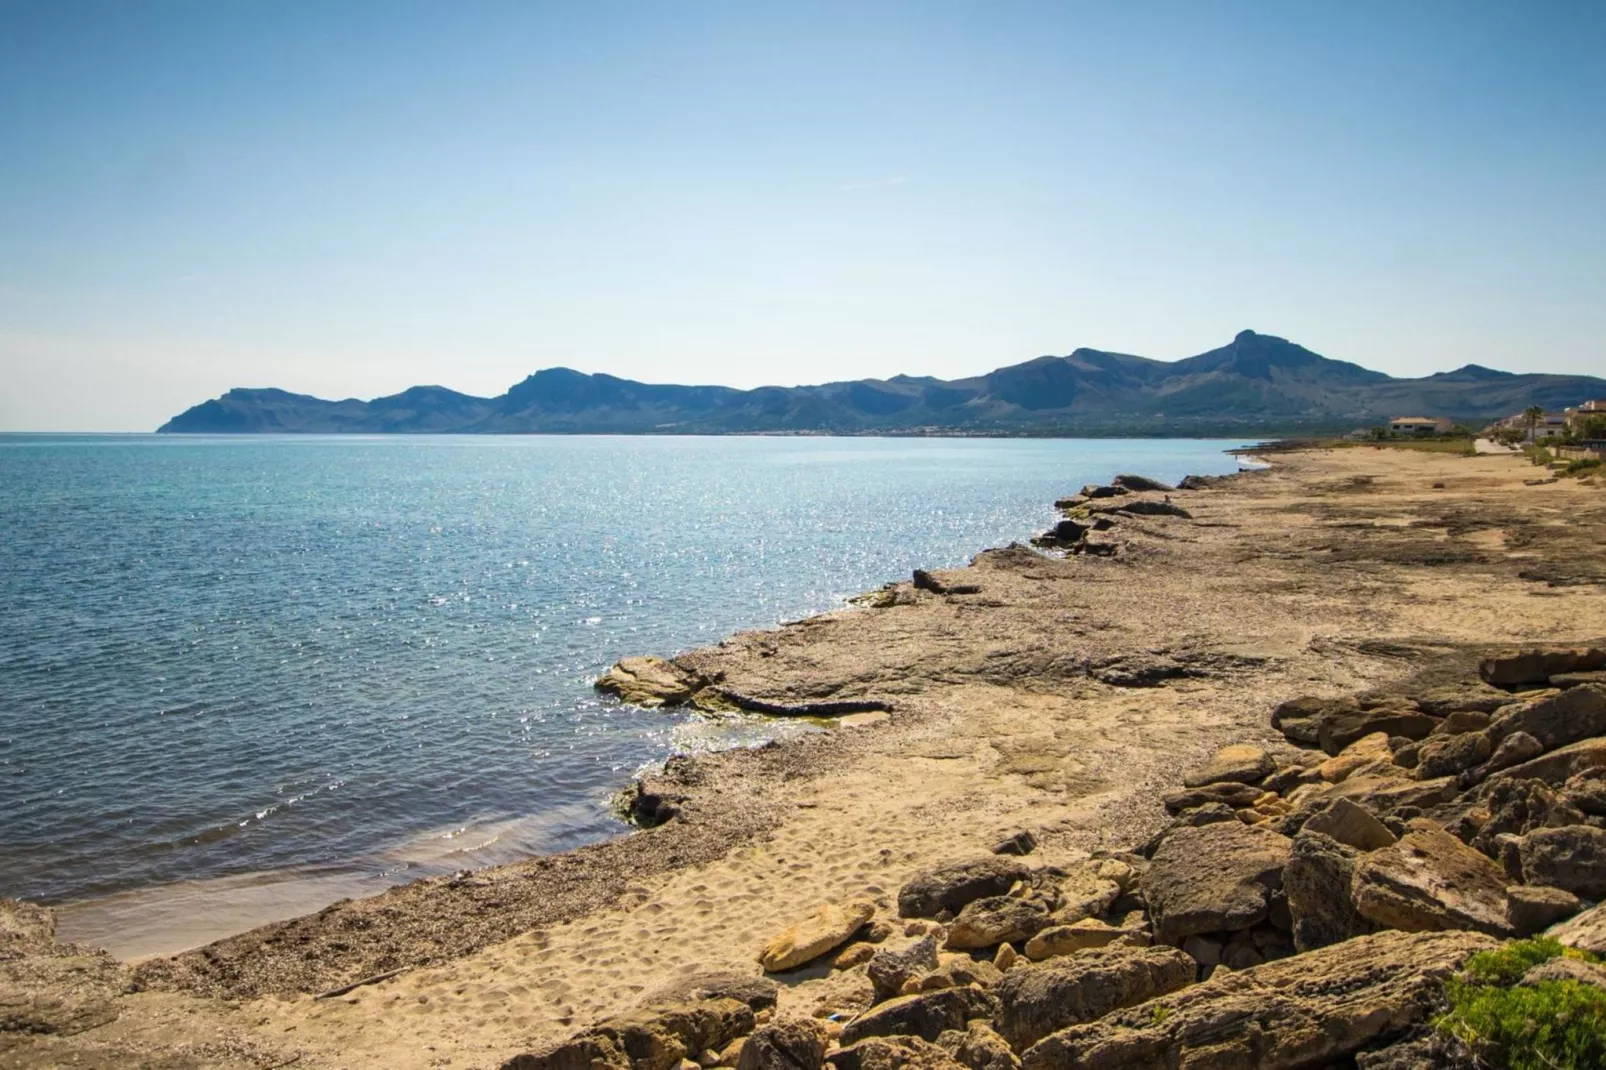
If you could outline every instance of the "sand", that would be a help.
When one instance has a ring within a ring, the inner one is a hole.
[[[892,717],[763,749],[680,764],[665,783],[685,795],[681,815],[663,826],[565,856],[421,883],[143,967],[134,976],[145,991],[116,998],[117,1021],[70,1036],[0,1040],[0,1065],[49,1066],[77,1055],[127,1066],[488,1067],[641,1001],[650,991],[709,968],[758,973],[754,957],[769,935],[826,900],[869,897],[890,916],[898,887],[916,869],[981,853],[1009,833],[1031,828],[1042,842],[1033,864],[1075,861],[1099,846],[1131,846],[1163,823],[1154,793],[1228,739],[1282,743],[1266,722],[1272,705],[1297,694],[1345,694],[1469,660],[1491,645],[1585,640],[1606,634],[1606,489],[1572,480],[1526,487],[1537,471],[1521,458],[1354,448],[1276,455],[1273,468],[1172,497],[1194,517],[1122,520],[1120,556],[1058,558],[1021,550],[983,555],[972,568],[938,577],[980,586],[976,594],[942,596],[900,585],[881,608],[852,608],[772,631],[744,634],[682,660],[743,693],[783,702],[873,697],[893,703]],[[783,1012],[851,1011],[867,996],[852,980],[818,965],[783,977]],[[392,969],[402,972],[333,999],[316,993]]]

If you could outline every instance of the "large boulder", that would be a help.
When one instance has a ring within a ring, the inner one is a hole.
[[[608,1019],[540,1053],[519,1054],[504,1063],[501,1070],[673,1070],[687,1057],[703,1050],[722,1048],[731,1041],[752,1032],[755,1024],[752,1008],[737,999],[723,998],[645,1009]]]
[[[1606,738],[1591,738],[1570,744],[1491,774],[1491,778],[1522,779],[1538,779],[1559,787],[1572,777],[1595,769],[1606,768]]]
[[[824,1024],[813,1018],[788,1018],[772,1022],[755,1030],[742,1046],[736,1070],[820,1070],[823,1064],[828,1037]]]
[[[1412,697],[1423,712],[1436,716],[1447,717],[1459,711],[1474,711],[1484,714],[1491,714],[1500,707],[1513,701],[1511,693],[1478,681],[1470,681],[1464,683],[1446,684],[1413,693]]]
[[[1502,778],[1491,782],[1481,789],[1476,806],[1469,816],[1481,819],[1469,841],[1473,847],[1492,859],[1501,857],[1501,836],[1523,836],[1536,829],[1584,823],[1584,815],[1562,795],[1543,781],[1535,779],[1519,780]]]
[[[921,978],[937,970],[939,966],[937,938],[931,934],[926,934],[907,947],[899,949],[883,948],[876,950],[867,966],[867,973],[877,999],[886,999],[900,994],[909,981]]]
[[[1546,935],[1556,939],[1565,945],[1596,954],[1606,955],[1606,903],[1602,903],[1546,930]]]
[[[1114,945],[1131,946],[1148,946],[1152,937],[1143,922],[1143,913],[1135,911],[1118,926],[1093,918],[1086,918],[1064,925],[1057,925],[1043,930],[1031,938],[1024,947],[1026,957],[1034,961],[1074,954],[1081,951]]]
[[[595,689],[615,695],[624,703],[649,708],[678,705],[690,700],[702,682],[692,673],[682,669],[674,663],[654,656],[626,657],[595,681]]]
[[[1323,718],[1318,731],[1318,744],[1330,755],[1336,756],[1352,743],[1366,736],[1381,732],[1387,737],[1403,737],[1417,741],[1428,736],[1438,724],[1438,720],[1413,707],[1397,706],[1358,710],[1354,712],[1339,713]]]
[[[1488,733],[1479,731],[1456,734],[1434,735],[1418,744],[1417,751],[1416,777],[1423,780],[1457,775],[1488,760],[1493,752],[1494,746]]]
[[[1348,798],[1339,798],[1329,803],[1303,823],[1302,831],[1323,834],[1342,844],[1363,852],[1389,846],[1398,840],[1396,836],[1368,810]]]
[[[1522,841],[1520,855],[1523,878],[1526,883],[1558,888],[1589,900],[1606,899],[1606,830],[1584,825],[1571,825],[1557,828],[1539,828],[1529,833]]]
[[[1339,1064],[1359,1051],[1401,1035],[1433,1014],[1443,984],[1472,953],[1496,946],[1489,937],[1470,933],[1388,933],[1364,936],[1304,954],[1241,971],[1216,970],[1208,981],[1050,1035],[1024,1053],[1023,1070],[1170,1070],[1183,1067],[1213,1070],[1310,1070]]]
[[[994,989],[1000,1007],[996,1021],[997,1029],[1018,1052],[1066,1026],[1097,1019],[1117,1008],[1130,1006],[1184,987],[1194,980],[1197,968],[1192,958],[1171,947],[1135,948],[1123,947],[1092,950],[1035,964],[1017,964]]]
[[[869,1037],[828,1055],[827,1062],[835,1070],[968,1070],[952,1054],[934,1043],[911,1036]]]
[[[1235,810],[1253,805],[1264,792],[1260,789],[1250,785],[1231,782],[1220,782],[1167,793],[1162,798],[1162,802],[1168,813],[1175,814],[1214,803],[1225,804]]]
[[[1525,732],[1537,738],[1547,751],[1596,736],[1606,735],[1606,686],[1592,684],[1577,687],[1530,702],[1515,704],[1502,708],[1487,731],[1496,743],[1515,732]]]
[[[1276,765],[1271,755],[1261,748],[1250,744],[1236,744],[1222,748],[1203,766],[1186,775],[1183,780],[1184,786],[1192,788],[1220,782],[1230,782],[1253,784],[1275,771]]]
[[[1507,918],[1514,936],[1520,939],[1530,937],[1557,923],[1578,913],[1583,905],[1577,896],[1558,888],[1523,885],[1513,885],[1507,889],[1508,902]]]
[[[1016,881],[1024,879],[1030,874],[1030,868],[1016,857],[989,855],[968,861],[940,866],[918,874],[903,885],[898,896],[899,915],[906,918],[933,917],[944,910],[957,913],[975,899],[1006,894]]]
[[[1373,931],[1373,925],[1358,913],[1351,899],[1351,884],[1360,852],[1321,833],[1310,831],[1308,822],[1306,829],[1295,839],[1288,863],[1284,870],[1283,881],[1293,925],[1292,934],[1296,950],[1303,952],[1336,943]]]
[[[1507,876],[1493,862],[1428,820],[1416,819],[1407,824],[1407,833],[1396,844],[1368,854],[1357,860],[1350,895],[1358,913],[1378,926],[1409,931],[1468,929],[1502,937],[1510,934],[1505,891]]]
[[[961,910],[948,929],[946,947],[965,950],[993,947],[1001,943],[1021,941],[1029,938],[1051,924],[1049,909],[1041,903],[1029,899],[1004,895],[987,897],[970,902]]]
[[[1193,934],[1247,929],[1268,918],[1273,893],[1282,887],[1282,873],[1293,844],[1288,838],[1264,827],[1230,823],[1217,823],[1195,828],[1178,828],[1167,834],[1156,850],[1142,885],[1158,940],[1175,946]]]
[[[992,1017],[998,1007],[993,998],[978,988],[966,986],[941,989],[897,998],[878,1004],[849,1021],[843,1028],[840,1041],[846,1046],[871,1036],[916,1036],[932,1042],[946,1030],[964,1030],[970,1019]]]
[[[760,952],[759,963],[768,972],[780,972],[801,966],[843,945],[874,915],[874,905],[864,901],[824,904],[807,917],[776,934]]]
[[[1136,492],[1172,492],[1177,488],[1150,477],[1136,474],[1122,474],[1115,477],[1111,484]]]
[[[1479,668],[1480,676],[1490,684],[1502,687],[1515,687],[1525,685],[1542,685],[1553,675],[1562,673],[1598,670],[1606,667],[1606,650],[1587,648],[1567,649],[1533,649],[1508,651],[1482,659]]]
[[[963,1034],[953,1031],[938,1037],[938,1044],[953,1055],[955,1059],[969,1070],[1019,1070],[1019,1060],[1006,1041],[986,1023],[974,1020]]]

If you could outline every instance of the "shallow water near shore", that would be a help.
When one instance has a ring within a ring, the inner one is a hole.
[[[840,605],[845,597],[923,568],[959,565],[981,548],[1024,538],[1053,521],[1052,499],[1125,470],[1166,478],[1236,470],[1228,441],[749,438],[0,436],[0,894],[66,904],[61,932],[131,955],[169,951],[411,878],[575,847],[622,831],[605,801],[635,770],[676,750],[742,745],[811,725],[763,719],[715,724],[620,707],[592,693],[589,682],[621,655],[681,650]]]

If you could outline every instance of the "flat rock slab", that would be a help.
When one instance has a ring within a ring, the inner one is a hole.
[[[973,900],[1005,894],[1015,882],[1029,876],[1030,868],[1018,859],[1006,856],[990,855],[968,861],[944,865],[918,874],[903,885],[898,896],[899,915],[906,918],[932,917],[944,910],[957,913]]]
[[[1501,709],[1489,728],[1489,734],[1496,743],[1517,731],[1526,732],[1539,740],[1547,751],[1585,739],[1606,734],[1606,685],[1586,684],[1530,702],[1512,705]]]
[[[1414,709],[1384,707],[1375,709],[1336,713],[1322,718],[1318,732],[1318,744],[1330,755],[1336,756],[1352,743],[1366,736],[1381,732],[1387,737],[1405,737],[1416,741],[1426,737],[1438,726],[1438,719]]]
[[[647,708],[678,705],[689,700],[695,692],[697,682],[693,676],[666,660],[651,656],[624,658],[597,680],[594,686],[599,691],[616,695],[622,702]]]
[[[1568,946],[1606,956],[1606,903],[1602,903],[1548,929],[1545,934]]]
[[[766,971],[777,972],[792,969],[812,961],[844,944],[875,914],[874,904],[860,901],[841,904],[826,904],[818,908],[806,918],[784,929],[769,941],[759,955],[759,962]]]
[[[1121,1007],[1130,1006],[1176,990],[1193,982],[1197,971],[1193,959],[1170,947],[1121,948],[1091,950],[1034,964],[1017,964],[993,990],[999,1002],[997,1030],[1019,1052],[1050,1034],[1074,1024],[1091,1021]]]
[[[1409,822],[1407,834],[1392,846],[1365,855],[1357,862],[1350,892],[1358,914],[1379,926],[1412,932],[1467,929],[1504,937],[1510,935],[1505,889],[1509,878],[1495,863],[1429,821],[1418,819]]]
[[[1342,844],[1363,852],[1379,849],[1394,844],[1398,838],[1369,811],[1350,799],[1342,798],[1335,800],[1307,820],[1301,831],[1323,834]]]
[[[1229,821],[1192,828],[1178,828],[1168,833],[1157,848],[1142,884],[1158,941],[1174,945],[1195,934],[1248,929],[1267,918],[1271,893],[1282,886],[1282,871],[1290,855],[1292,840],[1268,829]]]
[[[948,929],[946,947],[965,950],[993,947],[1001,943],[1027,940],[1051,923],[1047,906],[1031,900],[1004,895],[987,897],[972,901],[963,908]]]
[[[1259,781],[1274,771],[1276,767],[1273,758],[1262,748],[1247,744],[1236,744],[1222,748],[1202,767],[1185,776],[1183,782],[1186,787],[1194,788],[1220,782],[1231,782],[1251,784]]]
[[[1217,970],[1208,981],[1052,1034],[1026,1051],[1022,1070],[1125,1070],[1205,1066],[1213,1070],[1306,1070],[1335,1063],[1380,1040],[1396,1036],[1428,1018],[1441,985],[1472,953],[1496,946],[1494,940],[1478,933],[1384,933],[1360,937],[1295,957],[1240,971]]]

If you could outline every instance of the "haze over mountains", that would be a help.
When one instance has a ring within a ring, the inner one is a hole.
[[[418,386],[385,398],[331,401],[274,389],[237,389],[186,410],[158,429],[165,433],[803,433],[944,433],[1020,435],[1251,435],[1346,430],[1405,415],[1447,416],[1472,426],[1537,405],[1553,410],[1606,395],[1606,379],[1589,376],[1509,373],[1472,365],[1422,378],[1401,379],[1321,355],[1281,338],[1244,330],[1227,345],[1181,360],[1167,361],[1084,348],[1063,357],[1046,356],[958,381],[908,376],[797,387],[732,388],[649,384],[559,367],[538,371],[497,398],[479,398],[436,386]]]

